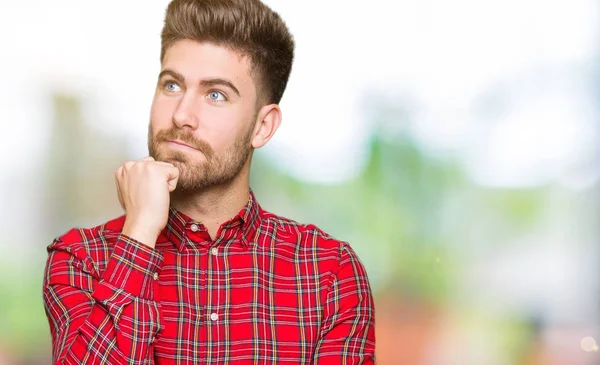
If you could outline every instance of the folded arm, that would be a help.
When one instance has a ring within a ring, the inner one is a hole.
[[[144,364],[153,358],[152,343],[160,329],[158,289],[155,275],[162,264],[162,255],[153,249],[124,235],[120,235],[117,240],[110,255],[105,270],[101,273],[82,244],[70,244],[64,240],[55,240],[48,248],[49,254],[44,277],[43,299],[51,330],[53,349],[53,363],[58,364]],[[78,230],[73,230],[63,237],[81,237]]]

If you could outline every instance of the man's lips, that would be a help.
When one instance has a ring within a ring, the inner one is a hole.
[[[197,149],[193,147],[180,141],[176,140],[168,140],[167,142],[171,144],[174,144],[182,147],[186,147],[192,149]]]

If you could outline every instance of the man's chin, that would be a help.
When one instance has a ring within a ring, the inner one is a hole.
[[[201,181],[195,181],[189,180],[184,178],[179,180],[176,187],[174,191],[174,193],[191,193],[200,191],[210,186],[206,184]]]

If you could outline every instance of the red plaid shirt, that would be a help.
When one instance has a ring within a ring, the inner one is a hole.
[[[262,210],[251,192],[249,202],[234,218],[222,224],[213,241],[202,224],[172,209],[166,226],[153,249],[121,233],[125,216],[91,229],[73,229],[55,240],[50,246],[44,281],[44,301],[52,335],[54,363],[64,364],[373,364],[375,342],[373,301],[365,269],[347,243],[335,240],[313,225],[302,225]]]

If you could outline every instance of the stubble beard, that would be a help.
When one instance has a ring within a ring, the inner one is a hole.
[[[252,128],[236,141],[234,145],[222,155],[217,155],[208,143],[197,139],[190,133],[178,128],[173,128],[159,131],[154,133],[150,124],[148,134],[148,147],[150,156],[156,160],[170,163],[179,169],[180,174],[175,192],[191,192],[229,183],[239,175],[252,151],[251,142]],[[204,155],[204,159],[199,161],[190,158],[195,152],[186,153],[171,149],[166,144],[168,140],[179,140],[197,149]]]

